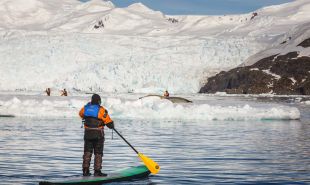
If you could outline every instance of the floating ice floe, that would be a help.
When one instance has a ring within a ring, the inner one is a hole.
[[[276,104],[252,104],[250,105],[246,103],[237,105],[214,105],[206,103],[186,103],[175,104],[168,100],[157,97],[151,97],[135,100],[131,100],[119,98],[114,98],[108,97],[102,99],[102,105],[108,109],[112,118],[123,119],[165,120],[232,120],[230,121],[239,120],[291,120],[300,119],[300,113],[298,109],[294,107],[290,107]],[[19,117],[40,117],[71,118],[78,117],[78,111],[88,102],[83,98],[61,98],[53,99],[48,97],[46,98],[19,98],[15,97],[6,101],[0,101],[0,114],[7,115],[13,115]]]

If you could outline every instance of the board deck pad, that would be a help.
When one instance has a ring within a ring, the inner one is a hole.
[[[98,185],[106,183],[124,181],[139,179],[148,177],[150,173],[150,172],[146,166],[145,165],[142,165],[138,166],[132,167],[125,169],[109,174],[105,177],[96,177],[92,176],[86,177],[79,177],[67,179],[65,179],[61,181],[57,181],[53,182],[45,181],[39,182],[39,185],[90,185]]]

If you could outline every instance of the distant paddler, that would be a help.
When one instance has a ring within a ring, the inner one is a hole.
[[[170,97],[169,96],[169,94],[168,90],[165,90],[164,95],[162,95],[166,98]]]
[[[51,89],[49,88],[48,87],[45,91],[48,97],[49,96],[51,95]]]
[[[61,96],[68,96],[68,91],[67,93],[66,89],[63,89],[61,92]]]
[[[173,103],[191,103],[193,102],[189,100],[181,97],[172,97],[170,96],[168,91],[167,90],[165,91],[163,96],[154,94],[151,94],[141,97],[138,98],[141,99],[154,96],[158,97],[162,99],[166,99],[172,102]]]

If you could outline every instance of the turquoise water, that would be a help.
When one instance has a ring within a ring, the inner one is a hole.
[[[158,175],[137,181],[111,184],[223,184],[259,184],[263,183],[280,184],[310,184],[310,123],[309,112],[306,108],[301,110],[303,120],[293,121],[179,121],[121,120],[115,120],[116,127],[131,144],[135,146],[137,150],[153,159],[162,167]],[[0,184],[21,184],[25,185],[36,184],[43,180],[52,180],[81,175],[81,166],[83,150],[83,130],[79,119],[58,119],[18,118],[0,118]],[[108,173],[112,171],[141,164],[138,157],[117,135],[107,128],[103,164],[103,170]]]

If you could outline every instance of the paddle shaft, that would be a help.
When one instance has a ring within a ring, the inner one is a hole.
[[[140,153],[126,140],[114,127],[113,129],[125,142],[138,154]]]

